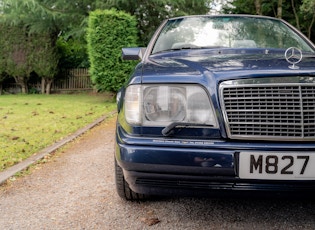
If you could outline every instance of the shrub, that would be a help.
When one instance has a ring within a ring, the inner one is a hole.
[[[99,91],[108,91],[117,92],[127,80],[136,63],[134,62],[124,62],[121,58],[121,48],[126,47],[132,47],[137,46],[137,23],[134,17],[124,12],[111,9],[113,10],[97,10],[90,13],[87,36],[89,58],[91,66],[90,67],[90,72],[93,82]]]

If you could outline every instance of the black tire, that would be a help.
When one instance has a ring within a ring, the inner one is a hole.
[[[124,177],[122,168],[117,164],[117,163],[115,159],[115,176],[116,188],[118,195],[122,198],[126,200],[133,201],[139,201],[144,200],[148,198],[146,195],[137,193],[131,190],[128,183],[126,182]]]

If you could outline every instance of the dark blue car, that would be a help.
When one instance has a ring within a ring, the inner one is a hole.
[[[149,195],[167,195],[206,194],[223,191],[280,191],[291,193],[315,190],[315,46],[303,35],[285,21],[269,17],[244,15],[214,15],[180,17],[166,20],[161,25],[146,48],[123,48],[123,56],[125,60],[141,60],[131,75],[128,83],[117,95],[118,113],[116,136],[115,159],[116,180],[118,195],[129,200],[137,200],[145,198]]]

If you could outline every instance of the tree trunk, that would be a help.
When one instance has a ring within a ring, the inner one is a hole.
[[[0,95],[4,94],[3,93],[3,85],[1,81],[0,86]]]
[[[46,81],[46,93],[48,96],[51,92],[51,87],[53,80],[52,78],[47,78]]]
[[[299,17],[298,17],[294,3],[294,0],[291,0],[291,4],[295,18],[296,22],[296,27],[298,30],[302,30],[300,28]]]
[[[23,94],[27,94],[28,92],[27,78],[25,77],[14,77],[15,80],[17,84],[21,86],[21,93]]]
[[[255,4],[256,12],[257,15],[262,15],[261,4],[262,6],[261,1],[262,0],[255,0]]]
[[[26,83],[24,82],[19,84],[21,85],[21,88],[22,94],[28,94],[28,87]]]
[[[45,78],[42,77],[41,80],[41,94],[45,94],[45,90],[46,84]]]
[[[277,18],[280,18],[281,20],[282,16],[282,6],[283,0],[278,0],[277,14]]]

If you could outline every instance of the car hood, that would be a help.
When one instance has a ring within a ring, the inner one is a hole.
[[[292,64],[287,61],[283,54],[219,54],[215,55],[204,53],[206,54],[182,55],[159,55],[151,56],[148,62],[144,65],[143,74],[149,76],[165,76],[169,77],[184,76],[195,76],[209,74],[216,77],[218,79],[232,79],[251,76],[252,77],[264,75],[277,75],[308,74],[315,75],[315,56],[304,56],[301,62],[295,64],[292,69]]]

